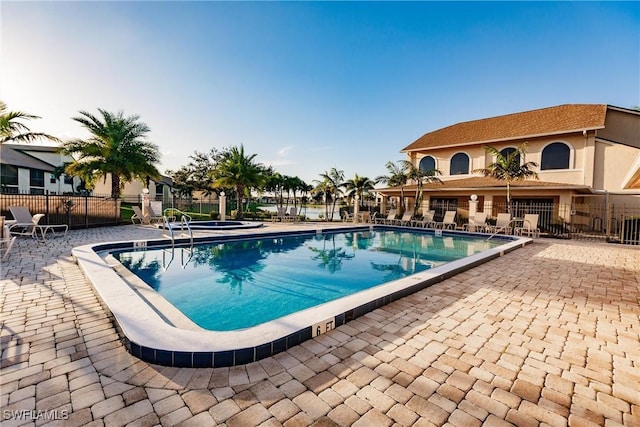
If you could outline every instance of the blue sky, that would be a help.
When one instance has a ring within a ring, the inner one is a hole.
[[[96,114],[98,108],[138,115],[151,127],[150,140],[158,145],[163,155],[160,170],[175,169],[189,162],[189,154],[242,144],[261,161],[286,175],[297,175],[311,184],[324,171],[336,166],[350,178],[356,173],[373,178],[385,172],[384,163],[405,158],[399,151],[427,132],[459,122],[568,103],[603,103],[629,108],[640,104],[640,2],[5,2],[0,3],[0,96],[11,108],[42,116],[29,127],[64,138],[85,137],[84,130],[71,120],[82,109]]]

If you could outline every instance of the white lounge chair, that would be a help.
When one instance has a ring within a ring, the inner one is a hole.
[[[20,235],[29,236],[42,241],[45,241],[47,232],[51,231],[54,236],[61,231],[64,236],[68,230],[68,225],[64,224],[51,224],[43,225],[39,224],[40,220],[46,215],[42,214],[38,214],[32,215],[26,206],[12,206],[8,208],[16,222],[9,227],[9,233],[14,236]]]
[[[400,219],[397,219],[393,221],[394,224],[401,225],[410,225],[414,215],[414,211],[415,210],[411,209],[405,211]]]
[[[455,229],[456,225],[455,219],[456,215],[456,211],[452,211],[446,211],[442,221],[438,222],[434,222],[435,228],[450,229]]]
[[[463,227],[464,230],[472,232],[482,232],[486,231],[487,223],[486,225],[487,214],[484,212],[477,212],[474,217],[470,217],[467,225],[466,223]]]
[[[538,228],[539,214],[525,214],[523,221],[521,226],[514,228],[514,233],[522,236],[526,235],[530,237],[537,238],[540,234],[540,229]]]
[[[511,217],[509,213],[499,213],[497,216],[496,224],[492,226],[490,225],[487,226],[487,231],[493,234],[497,234],[502,233],[507,234],[511,234],[512,227],[511,226]]]
[[[296,223],[298,219],[297,210],[297,209],[295,206],[291,206],[290,209],[289,214],[286,220]]]
[[[18,236],[12,236],[9,230],[9,226],[4,224],[4,218],[0,223],[0,250],[4,250],[4,254],[2,256],[1,260],[5,260],[8,256]]]
[[[284,207],[278,207],[277,205],[276,210],[276,214],[272,215],[272,222],[280,221],[285,223],[286,219],[286,208]]]
[[[157,224],[162,223],[163,219],[163,215],[160,213],[155,213],[151,205],[149,205],[148,207],[147,205],[147,210],[149,217],[150,223],[152,224],[156,223]]]
[[[423,216],[421,220],[414,220],[411,222],[412,226],[416,227],[420,227],[424,228],[433,226],[434,220],[435,210],[430,210],[423,213]]]
[[[376,223],[383,224],[392,224],[394,220],[395,221],[397,214],[397,210],[395,209],[391,209],[388,213],[386,218],[376,218]]]

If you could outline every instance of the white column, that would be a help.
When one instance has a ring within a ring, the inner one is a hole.
[[[226,219],[226,196],[224,192],[220,192],[219,204],[220,221],[225,221]]]
[[[354,204],[353,221],[354,223],[358,222],[359,210],[359,196],[357,195],[355,195],[354,200]]]

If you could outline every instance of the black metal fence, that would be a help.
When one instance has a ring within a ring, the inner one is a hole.
[[[74,229],[110,225],[118,225],[121,221],[120,211],[121,201],[106,196],[52,195],[48,194],[42,195],[20,194],[0,194],[0,215],[9,220],[14,219],[9,209],[12,206],[26,206],[33,215],[37,213],[46,215],[41,219],[40,224],[50,225],[55,224],[65,224]]]
[[[567,204],[513,200],[511,204],[511,213],[513,218],[521,218],[528,214],[538,214],[538,226],[543,236],[585,240],[608,241],[634,245],[640,245],[640,206],[630,198],[628,203],[607,203],[602,199],[594,199],[586,202]],[[446,211],[451,210],[457,210],[457,224],[462,225],[468,221],[469,211],[469,200],[449,200],[440,202],[430,202],[430,209],[435,210],[435,221],[441,221]],[[485,206],[479,204],[478,211],[487,211],[489,221],[495,220],[498,213],[509,211],[506,203],[493,203]]]

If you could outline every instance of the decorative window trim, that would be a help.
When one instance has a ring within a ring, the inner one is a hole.
[[[558,171],[567,171],[574,170],[575,166],[575,149],[573,145],[568,142],[561,140],[556,140],[548,142],[544,145],[540,151],[540,162],[539,169],[541,172]],[[542,163],[544,151],[548,147],[553,144],[562,144],[566,145],[569,149],[569,159],[567,168],[551,169],[542,169]]]
[[[451,156],[449,160],[449,176],[460,176],[469,175],[471,174],[472,166],[472,158],[467,152],[463,151],[458,151]],[[453,158],[459,154],[464,154],[467,158],[467,169],[466,173],[461,173],[453,174],[452,171],[452,166]]]

